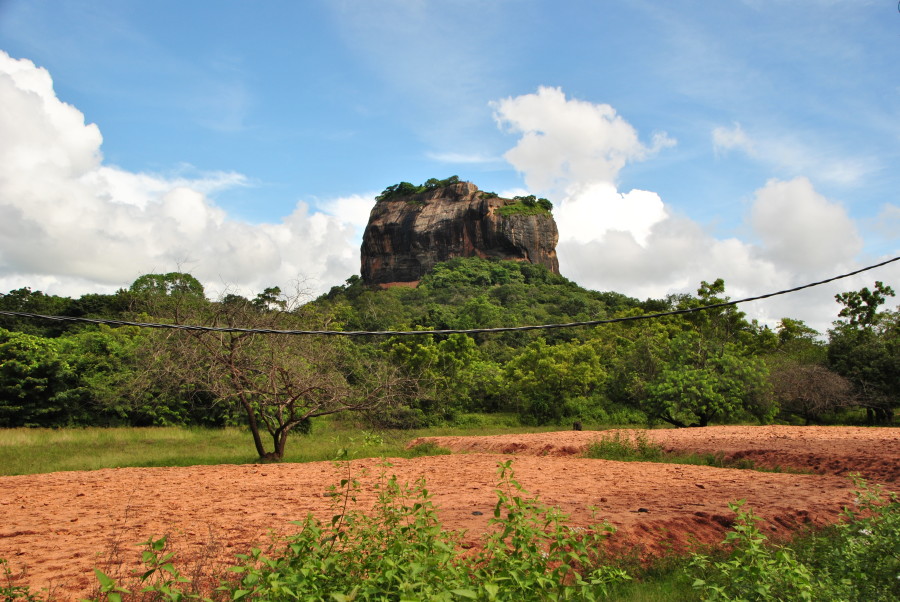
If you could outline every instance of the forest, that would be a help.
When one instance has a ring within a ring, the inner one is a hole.
[[[251,299],[233,293],[211,301],[197,279],[187,273],[147,274],[117,293],[62,297],[22,288],[0,295],[0,311],[181,326],[207,326],[223,329],[158,328],[52,320],[0,313],[0,427],[247,425],[260,458],[281,459],[289,434],[308,431],[314,418],[333,414],[375,428],[414,428],[443,424],[475,425],[483,414],[506,413],[527,425],[593,424],[689,427],[728,423],[832,424],[837,423],[892,424],[900,390],[900,313],[888,303],[895,291],[884,283],[836,295],[834,326],[823,334],[787,316],[773,329],[748,320],[737,306],[604,325],[474,334],[432,334],[427,331],[526,326],[612,319],[713,305],[728,300],[724,281],[700,282],[696,293],[642,301],[614,292],[594,292],[530,263],[461,258],[437,265],[416,288],[371,289],[355,276],[314,300],[271,287]],[[357,332],[424,331],[421,335],[375,335],[267,334],[256,330]]]

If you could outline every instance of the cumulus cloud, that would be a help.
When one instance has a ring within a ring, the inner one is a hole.
[[[603,239],[608,233],[616,232],[628,235],[639,245],[645,245],[651,233],[653,226],[667,218],[668,212],[659,196],[653,192],[638,190],[633,190],[627,193],[619,193],[611,183],[601,182],[575,188],[577,190],[566,197],[556,213],[557,224],[565,239],[580,243]]]
[[[874,228],[878,233],[886,238],[896,240],[900,240],[900,206],[886,202],[882,207],[880,211]]]
[[[504,155],[508,162],[524,175],[526,184],[532,190],[545,191],[565,189],[573,183],[594,182],[614,183],[621,169],[630,161],[640,160],[675,142],[664,134],[657,134],[649,147],[640,142],[636,130],[608,104],[598,104],[567,98],[560,88],[540,87],[537,93],[508,98],[491,103],[497,125],[521,136],[516,146]]]
[[[226,287],[251,292],[305,278],[316,293],[358,271],[358,230],[364,226],[374,199],[357,196],[327,202],[327,212],[310,210],[308,204],[299,201],[292,213],[278,223],[250,224],[231,218],[210,196],[219,191],[248,184],[244,175],[228,172],[213,172],[191,177],[133,173],[103,163],[100,129],[94,124],[86,124],[82,112],[56,98],[50,74],[27,60],[17,60],[0,51],[0,221],[0,291],[27,285],[57,294],[77,295],[87,291],[110,290],[127,285],[142,273],[183,269],[194,274],[212,291]]]
[[[749,215],[749,223],[761,240],[760,254],[803,275],[847,264],[848,260],[857,256],[862,249],[863,244],[855,224],[840,204],[830,201],[815,191],[810,181],[802,176],[789,181],[772,180],[757,192]]]
[[[555,215],[560,232],[558,251],[562,273],[582,285],[599,290],[613,290],[640,298],[661,297],[671,293],[695,292],[701,280],[725,279],[728,293],[733,299],[774,291],[860,267],[856,259],[862,249],[862,240],[854,223],[840,204],[819,194],[807,177],[770,181],[755,192],[745,220],[748,239],[716,237],[701,224],[673,209],[656,192],[639,190],[619,191],[614,180],[628,162],[643,160],[673,142],[663,135],[648,147],[640,142],[637,131],[609,105],[569,99],[557,88],[540,88],[538,92],[493,103],[498,124],[519,135],[518,143],[504,156],[522,173],[528,188],[535,194],[557,191]],[[773,325],[782,317],[800,318],[824,332],[836,315],[833,293],[862,286],[871,279],[860,277],[799,295],[744,306],[750,316]],[[738,150],[754,153],[754,143],[738,123],[712,132],[716,151]]]

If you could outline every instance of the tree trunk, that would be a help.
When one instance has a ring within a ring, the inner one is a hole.
[[[673,418],[667,414],[665,415],[659,415],[659,418],[668,423],[679,428],[687,428],[688,425],[681,421]]]
[[[240,401],[247,415],[248,425],[250,428],[256,450],[261,460],[266,458],[267,454],[262,441],[254,410],[251,404],[241,394]]]
[[[275,453],[277,456],[279,461],[283,459],[286,444],[289,432],[290,431],[286,429],[281,432],[276,445]]]

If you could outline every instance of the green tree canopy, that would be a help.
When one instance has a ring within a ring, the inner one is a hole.
[[[886,302],[886,297],[895,295],[893,289],[878,280],[873,290],[865,288],[836,295],[836,300],[843,306],[839,313],[842,320],[838,320],[829,332],[828,363],[833,370],[853,383],[858,403],[866,409],[870,422],[890,423],[897,407],[900,403],[900,311],[877,311]]]
[[[205,299],[204,286],[191,274],[179,272],[171,272],[164,274],[146,274],[139,277],[131,284],[130,291],[139,294],[169,296],[191,296]]]

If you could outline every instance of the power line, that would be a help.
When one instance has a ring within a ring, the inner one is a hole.
[[[642,315],[606,319],[553,324],[489,328],[404,331],[369,331],[295,330],[259,329],[136,322],[129,321],[66,316],[51,316],[38,314],[0,310],[0,315],[66,322],[74,322],[148,328],[234,333],[297,335],[346,336],[402,336],[464,334],[474,334],[542,330],[602,325],[620,322],[654,319],[668,316],[686,314],[726,307],[792,293],[856,275],[900,260],[900,256],[850,272],[808,284],[761,295],[703,306]]]

